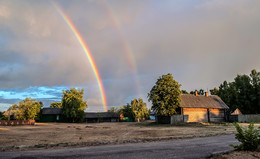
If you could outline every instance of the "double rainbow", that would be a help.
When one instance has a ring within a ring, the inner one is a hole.
[[[119,20],[113,10],[113,8],[112,8],[107,0],[103,0],[105,1],[102,1],[105,8],[110,19],[113,23],[113,24],[117,31],[125,53],[128,61],[128,63],[131,69],[131,72],[134,78],[135,82],[135,86],[139,97],[141,97],[142,96],[141,91],[140,83],[138,77],[137,66],[133,52],[130,46],[125,37],[125,35],[123,31]]]
[[[107,111],[107,104],[106,95],[104,89],[104,88],[100,75],[98,71],[97,65],[96,65],[93,57],[87,45],[84,41],[82,37],[77,29],[73,23],[61,8],[54,2],[53,1],[53,6],[54,6],[56,10],[66,23],[70,29],[71,30],[78,41],[89,62],[91,66],[97,81],[99,88],[102,100],[103,106],[105,111]]]

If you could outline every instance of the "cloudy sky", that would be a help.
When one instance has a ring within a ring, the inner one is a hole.
[[[13,0],[0,0],[0,110],[4,110],[12,104],[27,97],[31,97],[43,101],[46,107],[52,102],[61,100],[63,90],[73,87],[84,88],[89,111],[103,111],[102,102],[97,81],[92,68],[88,60],[75,36],[54,6],[54,2],[59,6],[75,25],[90,51],[94,59],[103,83],[108,103],[108,106],[118,106],[126,104],[136,97],[142,97],[146,102],[148,93],[156,81],[163,74],[172,73],[175,80],[182,84],[182,89],[191,90],[202,88],[206,90],[217,86],[225,80],[230,81],[238,74],[249,74],[252,69],[260,70],[260,0],[166,0],[162,1],[154,0],[85,0],[69,1],[63,0],[57,1]]]

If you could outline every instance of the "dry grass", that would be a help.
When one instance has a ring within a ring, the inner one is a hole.
[[[159,125],[154,123],[150,121],[151,122],[137,123],[95,123],[91,124],[87,123],[80,124],[62,123],[38,123],[34,126],[16,126],[14,127],[0,126],[0,146],[7,146],[30,145],[46,144],[69,143],[92,142],[100,142],[117,141],[132,140],[156,138],[164,138],[177,136],[198,135],[210,135],[219,134],[227,132],[234,132],[235,130],[233,124],[202,124],[196,123],[192,124],[172,125]]]

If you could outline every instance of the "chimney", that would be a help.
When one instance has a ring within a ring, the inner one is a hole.
[[[205,96],[208,97],[208,92],[205,92]]]
[[[199,91],[195,90],[195,96],[198,96],[198,92]]]

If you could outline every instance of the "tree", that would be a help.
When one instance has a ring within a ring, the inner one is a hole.
[[[133,100],[131,100],[131,105],[132,111],[135,115],[135,119],[136,118],[138,122],[143,119],[147,116],[148,113],[149,115],[146,103],[143,102],[142,97],[141,99],[140,97],[138,101],[136,98]]]
[[[121,112],[122,114],[121,110],[113,106],[107,111],[107,112],[115,114],[116,116],[120,116]]]
[[[118,112],[118,109],[116,107],[112,106],[107,112],[111,112],[116,113]]]
[[[201,89],[198,91],[198,95],[204,95],[205,93],[203,89]]]
[[[182,94],[188,94],[190,93],[185,90],[181,90]]]
[[[215,89],[210,90],[211,95],[218,95],[219,91],[219,89],[215,87],[213,88]]]
[[[87,102],[83,100],[84,89],[78,89],[72,88],[69,90],[65,90],[63,91],[62,106],[62,114],[65,120],[66,120],[69,122],[81,122],[84,120],[85,116],[84,110],[87,108]]]
[[[196,88],[194,91],[190,91],[190,95],[191,94],[195,95],[196,90],[198,94],[199,95],[204,95],[205,93],[206,92],[202,89],[199,90],[199,92]]]
[[[234,111],[237,108],[239,108],[241,112],[247,114],[251,114],[260,113],[260,72],[258,72],[254,69],[253,68],[250,75],[238,75],[235,77],[233,82],[229,82],[225,81],[221,84],[220,83],[219,89],[215,88],[213,89],[215,90],[211,90],[211,94],[215,94],[219,96],[230,108],[230,111]]]
[[[0,121],[4,116],[4,112],[0,111]]]
[[[170,116],[177,113],[176,110],[180,105],[181,101],[181,93],[180,86],[181,86],[178,82],[174,80],[172,74],[168,73],[167,75],[163,75],[160,77],[159,78],[156,83],[148,94],[148,101],[152,101],[152,110],[156,112],[157,115],[162,116]]]
[[[60,102],[53,102],[55,103],[51,103],[50,107],[53,108],[61,108],[62,107],[62,103]]]
[[[252,85],[252,93],[251,95],[252,103],[256,108],[256,110],[259,114],[260,112],[260,72],[257,72],[254,68],[251,72],[250,77],[251,77],[251,81],[250,81]]]
[[[39,113],[42,106],[41,102],[37,101],[36,100],[36,99],[29,98],[25,98],[23,101],[19,101],[18,105],[16,104],[14,104],[7,110],[11,111],[11,110],[15,112],[15,115],[16,119],[21,120],[34,120],[34,119]]]
[[[129,119],[134,120],[135,119],[135,115],[130,104],[128,102],[125,106],[121,107],[120,108],[120,112],[124,114],[123,115],[124,117],[128,117]]]

